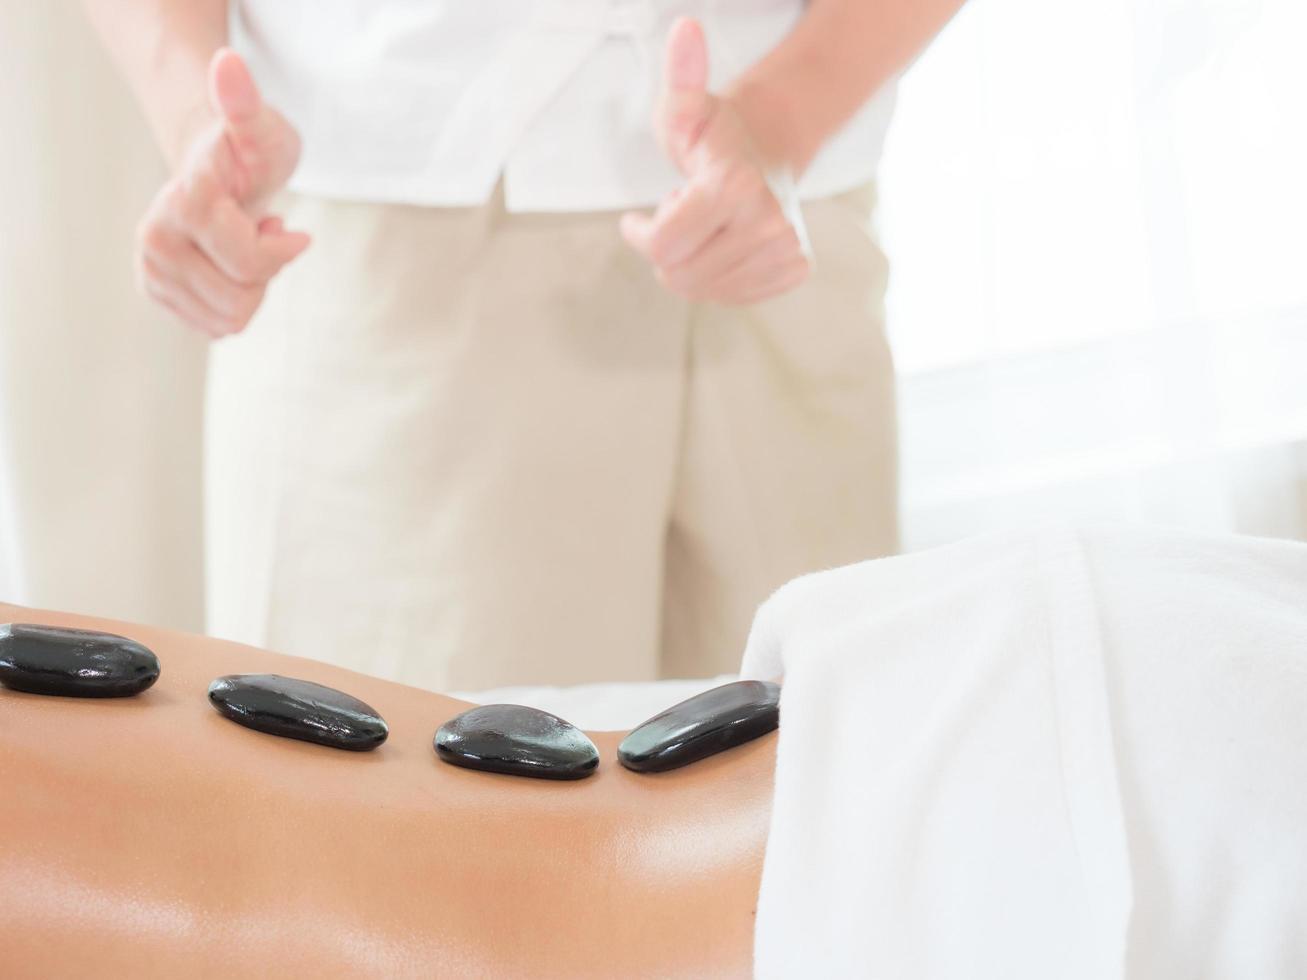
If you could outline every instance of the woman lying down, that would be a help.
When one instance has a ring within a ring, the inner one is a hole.
[[[1287,978],[1307,975],[1307,545],[1244,539],[1191,537],[1153,530],[1051,530],[1001,536],[813,575],[786,586],[761,609],[742,666],[746,678],[783,678],[778,732],[665,772],[631,772],[615,756],[625,732],[592,734],[601,761],[584,779],[540,780],[449,765],[432,749],[432,734],[470,705],[319,664],[154,629],[0,606],[0,620],[114,630],[154,650],[162,667],[158,683],[134,697],[88,699],[0,690],[0,898],[5,976],[300,974],[406,976],[788,977]],[[266,672],[328,685],[368,702],[389,722],[389,738],[371,752],[348,752],[237,727],[206,702],[213,677]]]

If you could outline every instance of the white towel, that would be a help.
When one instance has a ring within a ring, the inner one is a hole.
[[[760,611],[744,658],[743,677],[784,677],[775,801],[757,916],[754,964],[758,977],[1013,978],[1307,978],[1307,545],[1249,539],[1204,537],[1144,528],[1056,529],[976,539],[947,548],[815,574],[785,586]]]

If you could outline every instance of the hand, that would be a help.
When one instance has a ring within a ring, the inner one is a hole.
[[[675,23],[669,35],[666,56],[664,93],[654,122],[662,148],[687,178],[686,184],[662,201],[652,216],[634,212],[623,215],[620,228],[626,241],[653,264],[659,281],[670,290],[689,299],[739,305],[757,302],[793,289],[804,281],[811,270],[798,236],[766,182],[767,169],[742,118],[728,99],[707,93],[708,66],[706,43],[699,23],[683,17]]]
[[[214,55],[209,67],[209,121],[191,142],[175,175],[159,190],[138,227],[136,256],[138,281],[142,291],[192,326],[215,338],[242,331],[262,301],[269,280],[309,245],[307,234],[285,230],[280,219],[262,211],[269,199],[286,184],[298,161],[300,138],[284,117],[265,104],[240,56],[225,48]]]

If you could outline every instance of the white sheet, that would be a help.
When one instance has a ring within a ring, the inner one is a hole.
[[[814,575],[787,585],[759,611],[742,675],[784,678],[775,801],[758,911],[754,959],[760,977],[1015,978],[1289,978],[1307,973],[1307,546],[1279,542],[1191,536],[1141,528],[1042,531],[977,539],[951,547]]]

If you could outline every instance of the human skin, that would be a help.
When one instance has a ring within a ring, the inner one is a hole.
[[[668,38],[663,73],[665,87],[655,114],[654,130],[668,157],[686,177],[686,183],[661,202],[651,216],[631,211],[622,218],[622,234],[651,264],[664,287],[691,300],[746,306],[794,289],[806,279],[811,266],[766,179],[775,171],[800,176],[823,146],[886,82],[906,67],[962,5],[963,0],[809,0],[793,32],[719,95],[707,91],[709,51],[700,24],[685,17],[673,25]]]
[[[687,180],[651,214],[630,211],[620,219],[623,236],[648,262],[664,287],[691,300],[745,306],[796,288],[809,274],[809,263],[766,178],[777,169],[801,174],[824,143],[889,79],[908,64],[958,9],[964,0],[810,0],[793,32],[721,94],[707,92],[707,49],[699,23],[685,18],[674,25],[667,42],[665,83],[653,126],[665,151]],[[135,253],[139,288],[186,323],[216,339],[243,330],[260,304],[270,280],[309,245],[307,235],[287,230],[263,209],[269,197],[286,184],[298,158],[299,136],[274,107],[263,103],[238,56],[224,48],[228,41],[226,0],[83,0],[92,21],[140,101],[173,173],[139,224]]]
[[[4,972],[7,977],[305,975],[620,977],[744,976],[750,973],[753,919],[769,819],[775,734],[682,769],[655,775],[628,773],[615,760],[622,733],[591,733],[603,759],[596,775],[573,783],[479,773],[438,762],[430,743],[438,725],[468,707],[467,703],[306,660],[160,629],[0,604],[0,620],[108,630],[140,640],[158,654],[162,676],[138,697],[105,700],[38,696],[0,688],[0,906],[14,911],[4,931]],[[390,723],[389,741],[371,753],[351,753],[247,730],[220,716],[206,701],[207,684],[218,675],[250,672],[280,673],[337,687],[372,704]]]
[[[310,244],[306,233],[286,229],[280,218],[266,210],[271,198],[287,184],[299,160],[300,137],[286,119],[263,100],[241,57],[223,47],[227,39],[227,4],[222,0],[84,0],[87,12],[141,103],[172,173],[149,205],[136,230],[134,258],[138,289],[186,324],[215,340],[243,330],[259,307],[271,280]]]

